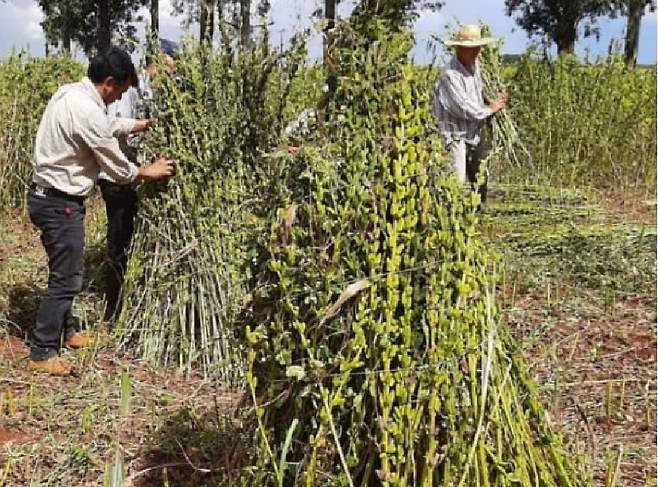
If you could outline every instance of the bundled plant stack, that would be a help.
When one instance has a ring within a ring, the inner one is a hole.
[[[513,116],[515,102],[512,98],[510,106],[490,118],[490,134],[492,150],[501,156],[503,160],[517,167],[524,165],[532,168],[532,157],[519,135]],[[505,68],[503,64],[501,55],[503,40],[497,41],[483,49],[479,59],[485,98],[492,101],[501,93],[509,91],[508,83],[505,79]],[[486,25],[481,23],[482,34],[486,36],[490,35],[490,28]]]
[[[283,121],[280,115],[286,102],[291,81],[303,56],[303,51],[296,47],[282,57],[269,55],[262,47],[237,57],[229,53],[191,50],[178,58],[175,76],[165,74],[154,81],[159,113],[157,128],[146,145],[147,157],[158,155],[174,159],[178,174],[166,184],[145,188],[126,281],[124,308],[119,321],[124,345],[135,345],[143,357],[160,364],[190,369],[195,365],[207,372],[213,368],[222,379],[231,380],[240,374],[241,348],[233,333],[232,320],[244,297],[249,251],[244,242],[245,235],[260,231],[260,223],[249,216],[260,203],[259,188],[268,178],[262,153],[277,143]]]
[[[50,98],[60,85],[67,82],[78,81],[83,75],[83,67],[69,57],[51,57],[40,59],[34,59],[22,54],[14,54],[0,64],[0,142],[0,207],[6,209],[24,206],[25,197],[31,174],[31,164],[33,145],[41,116]]]
[[[365,50],[343,50],[333,55],[339,59],[334,97],[327,107],[327,133],[323,144],[302,148],[297,158],[279,158],[281,180],[273,184],[265,218],[273,222],[269,233],[260,237],[252,303],[247,329],[247,381],[254,408],[256,452],[243,478],[243,485],[370,486],[583,486],[589,483],[574,467],[557,436],[550,431],[532,382],[498,318],[488,260],[475,232],[477,194],[464,195],[459,185],[444,171],[437,137],[431,127],[430,94],[408,62],[409,35],[382,36]]]

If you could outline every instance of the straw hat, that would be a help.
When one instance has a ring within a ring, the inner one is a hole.
[[[482,37],[481,32],[481,28],[477,25],[462,25],[457,32],[452,35],[450,39],[446,39],[442,42],[448,46],[457,46],[474,47],[483,46],[495,41],[496,39],[492,37]]]

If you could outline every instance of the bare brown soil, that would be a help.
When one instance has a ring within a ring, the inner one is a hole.
[[[127,351],[117,349],[115,341],[92,316],[92,327],[101,337],[96,350],[64,352],[65,358],[75,363],[78,373],[74,378],[57,378],[26,372],[27,349],[22,338],[33,317],[45,278],[45,259],[35,231],[25,219],[17,215],[0,220],[0,234],[8,236],[0,248],[0,487],[37,484],[73,487],[102,485],[106,468],[115,461],[118,448],[124,460],[127,477],[125,485],[144,487],[168,485],[177,487],[233,485],[236,468],[250,444],[235,409],[243,394],[193,373],[184,374],[171,369],[154,368]],[[587,290],[565,291],[558,301],[541,288],[502,286],[500,296],[507,322],[531,368],[550,419],[576,457],[581,457],[599,486],[605,486],[606,476],[621,452],[617,487],[656,486],[656,304],[654,295],[625,295],[609,301]],[[655,208],[612,200],[604,205],[620,219],[645,222],[655,218]],[[132,388],[129,414],[120,415],[122,374],[128,375]],[[92,310],[99,307],[99,297],[89,290],[81,300]],[[490,237],[504,237],[505,229],[493,228]],[[97,208],[90,217],[103,223]]]

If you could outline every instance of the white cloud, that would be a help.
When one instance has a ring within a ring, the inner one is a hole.
[[[0,56],[4,56],[9,54],[15,50],[25,50],[37,55],[42,55],[44,51],[44,36],[40,23],[43,19],[43,15],[40,9],[34,1],[28,0],[9,0],[8,2],[0,3],[0,25],[2,25],[0,32]]]
[[[40,24],[43,19],[43,14],[40,8],[36,5],[32,5],[25,11],[26,33],[29,39],[34,40],[43,40],[44,36],[42,28]]]
[[[170,0],[160,0],[159,7],[159,20],[161,27],[175,27],[179,28],[181,20],[180,17],[175,17],[173,14],[173,7]]]

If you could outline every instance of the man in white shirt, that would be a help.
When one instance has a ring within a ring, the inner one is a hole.
[[[172,176],[175,171],[172,161],[160,159],[147,166],[139,168],[130,162],[121,151],[116,136],[121,133],[145,131],[150,125],[150,120],[122,119],[113,122],[106,114],[106,106],[120,98],[138,80],[129,55],[121,49],[113,48],[91,60],[86,76],[82,81],[61,86],[50,100],[43,114],[36,137],[32,163],[33,177],[28,196],[28,207],[31,220],[41,230],[41,239],[48,256],[49,273],[47,290],[40,304],[35,325],[30,331],[28,341],[31,351],[27,369],[43,371],[55,375],[69,375],[74,368],[58,356],[62,337],[66,347],[77,348],[89,345],[93,340],[79,329],[79,324],[71,314],[72,301],[82,288],[83,267],[85,199],[91,192],[101,170],[119,182],[127,184],[144,180],[156,180]]]
[[[128,257],[128,252],[134,231],[134,221],[138,211],[138,194],[134,184],[121,184],[104,171],[99,174],[99,185],[106,205],[107,225],[107,249],[108,265],[105,276],[105,297],[106,301],[105,318],[109,326],[113,327],[121,308],[121,295]],[[120,99],[107,107],[108,116],[115,119],[114,123],[120,125],[123,119],[150,118],[154,116],[152,79],[157,73],[157,64],[152,56],[147,56],[145,71],[139,77],[137,86],[129,88]],[[138,147],[141,140],[140,135],[122,134],[118,136],[121,149],[129,160],[138,166],[140,165]],[[162,40],[160,50],[167,65],[173,64],[178,48],[177,44],[167,40]]]
[[[483,86],[477,58],[482,47],[495,40],[490,37],[482,37],[480,27],[476,25],[464,25],[449,39],[444,41],[445,45],[456,47],[456,52],[444,69],[436,82],[433,104],[433,114],[438,120],[441,134],[451,158],[451,162],[457,179],[462,183],[468,182],[477,187],[477,178],[482,161],[486,158],[486,150],[482,135],[482,129],[486,120],[500,110],[505,108],[507,101],[507,93],[502,93],[489,104],[484,103]],[[483,203],[486,196],[486,172],[485,180],[478,188]]]

